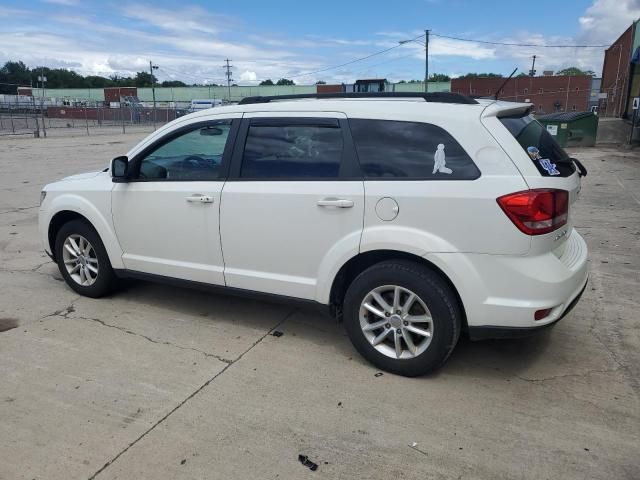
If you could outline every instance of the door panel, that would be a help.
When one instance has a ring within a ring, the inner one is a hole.
[[[219,233],[219,208],[223,181],[201,182],[141,182],[116,185],[112,193],[112,209],[117,236],[123,250],[123,263],[127,269],[137,271],[202,282],[224,285],[224,268]],[[196,196],[205,197],[205,202],[192,200]]]
[[[364,193],[362,181],[262,181],[242,182],[226,182],[222,195],[221,214],[222,243],[226,262],[225,276],[227,285],[235,287],[314,300],[317,283],[328,279],[318,279],[319,270],[333,270],[323,267],[326,263],[357,254],[361,235],[364,206]],[[352,206],[343,207],[330,205],[322,206],[318,202],[336,200],[351,202]]]
[[[245,114],[233,158],[230,177],[222,191],[220,225],[223,251],[225,256],[225,279],[228,286],[315,300],[318,289],[331,280],[329,272],[334,272],[334,266],[358,253],[364,210],[364,189],[362,179],[353,174],[354,155],[350,138],[344,124],[345,114],[330,112],[278,112],[277,117],[263,113]]]
[[[224,267],[219,230],[219,211],[221,194],[237,128],[229,118],[196,123],[166,137],[129,162],[134,176],[129,183],[117,183],[112,192],[112,212],[116,233],[123,251],[123,263],[126,269],[194,281],[224,285]]]

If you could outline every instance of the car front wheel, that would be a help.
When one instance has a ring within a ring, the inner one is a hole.
[[[442,365],[450,355],[459,338],[461,326],[461,313],[455,293],[439,274],[424,266],[410,261],[398,260],[381,262],[369,268],[356,277],[347,290],[344,302],[344,321],[349,337],[360,354],[380,369],[406,376],[416,376],[426,374]]]
[[[97,298],[110,292],[115,282],[115,276],[102,241],[95,230],[82,220],[73,220],[62,226],[56,237],[56,257],[59,269],[67,284],[74,290],[82,295]]]

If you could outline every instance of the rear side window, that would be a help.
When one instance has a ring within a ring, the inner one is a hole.
[[[338,178],[340,169],[343,149],[343,141],[342,132],[337,121],[318,125],[250,124],[244,150],[240,177],[254,179],[264,178],[295,179],[315,179]]]
[[[480,171],[458,142],[447,132],[438,126],[426,123],[382,120],[350,119],[349,121],[360,164],[365,178],[369,179],[430,180],[474,180],[480,176]]]
[[[566,177],[572,175],[575,171],[575,166],[568,155],[545,128],[529,114],[524,116],[500,117],[499,119],[502,123],[516,139],[521,146],[529,156],[539,171],[544,176],[555,176]]]

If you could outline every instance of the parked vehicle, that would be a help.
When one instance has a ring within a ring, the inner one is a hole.
[[[216,107],[222,106],[222,99],[193,99],[189,108],[189,113],[197,112],[198,111]]]
[[[522,335],[553,325],[575,305],[587,284],[587,246],[574,228],[572,211],[579,194],[584,167],[561,149],[547,131],[529,115],[530,104],[471,99],[458,94],[358,94],[308,98],[255,97],[232,106],[202,111],[178,119],[157,130],[103,171],[73,176],[44,187],[38,221],[45,250],[56,261],[67,284],[82,296],[99,297],[110,292],[122,276],[167,280],[295,298],[326,305],[341,319],[356,349],[377,367],[406,376],[422,375],[441,366],[451,354],[463,330],[473,339]]]

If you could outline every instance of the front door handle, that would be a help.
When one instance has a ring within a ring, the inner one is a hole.
[[[213,203],[214,201],[213,197],[211,196],[199,194],[193,194],[184,198],[186,201],[192,203],[196,202],[201,203]]]
[[[325,198],[318,201],[316,205],[323,207],[351,208],[354,206],[354,202],[352,200],[337,198]]]

